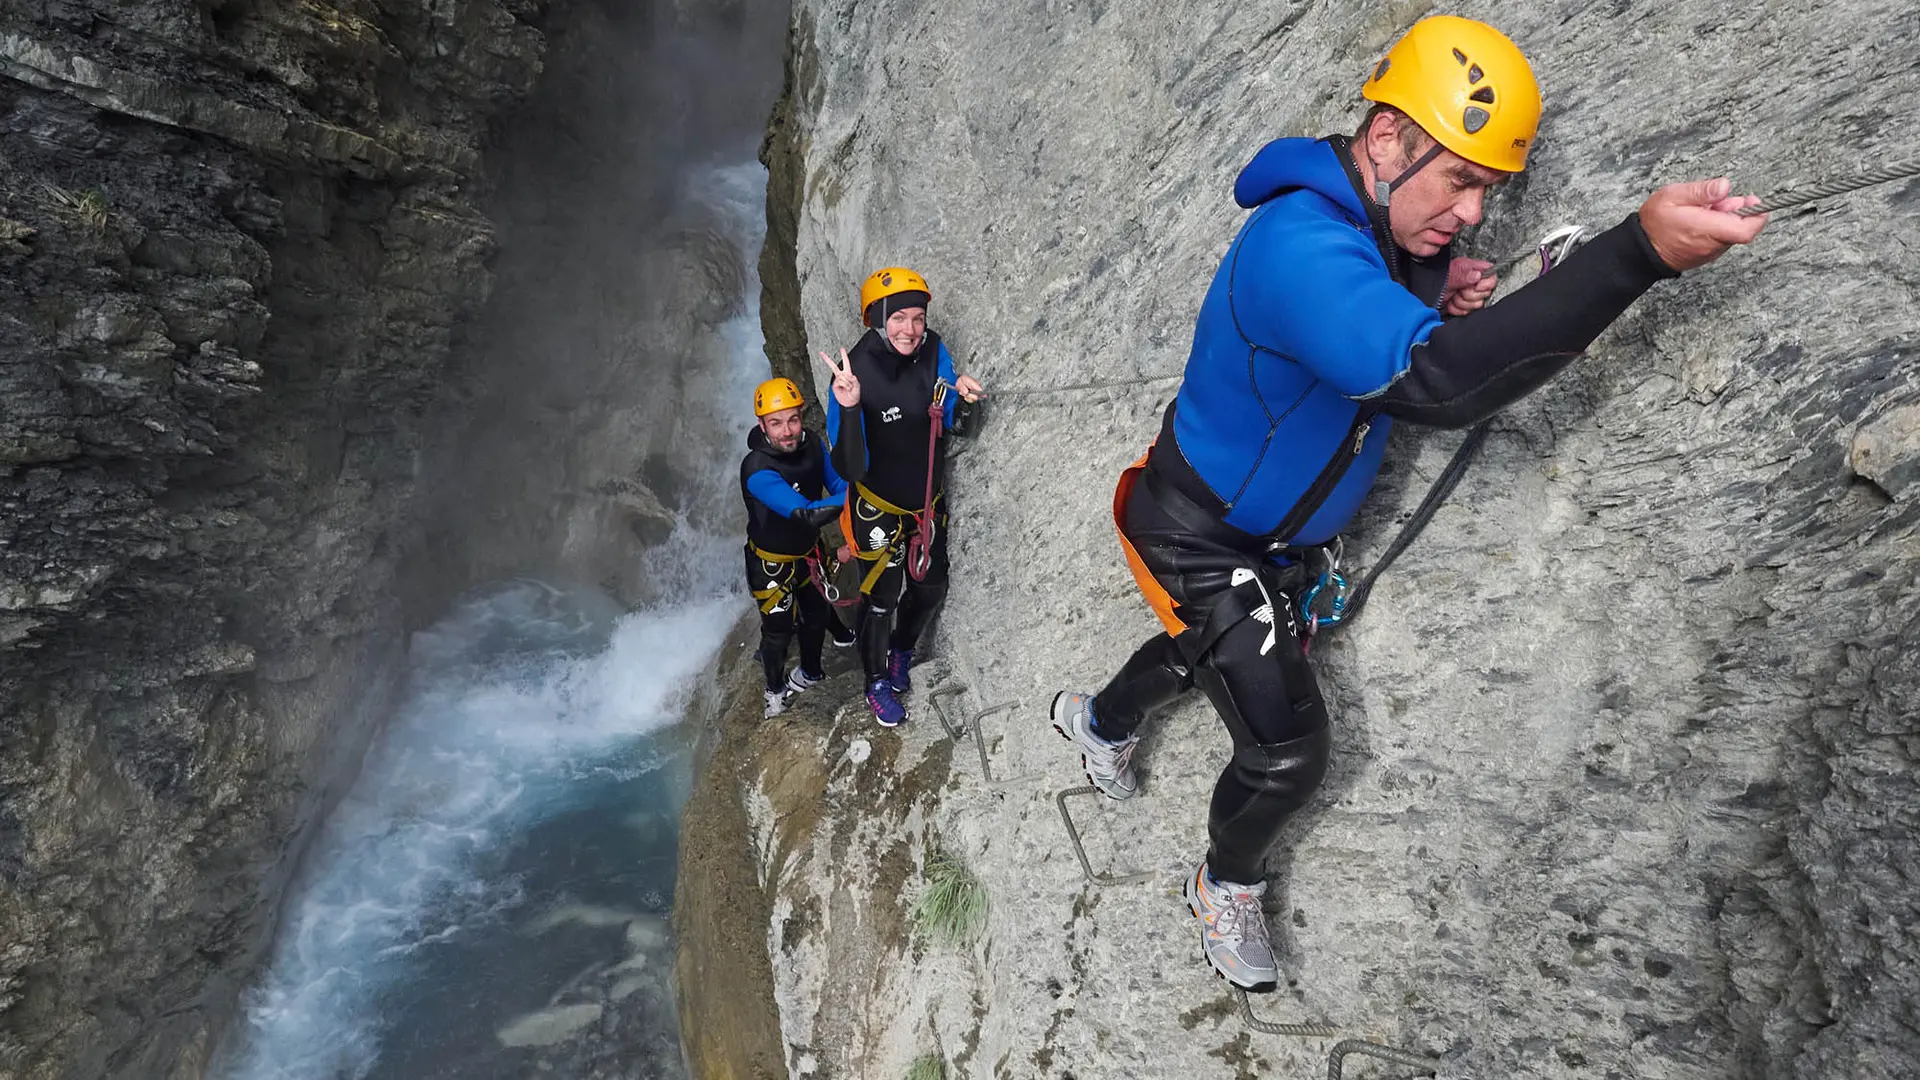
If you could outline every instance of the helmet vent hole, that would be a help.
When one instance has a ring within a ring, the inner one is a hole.
[[[1492,86],[1483,86],[1478,89],[1469,95],[1469,99],[1487,104],[1493,104],[1495,100],[1494,92]]]
[[[1477,106],[1469,106],[1464,111],[1463,120],[1465,129],[1468,134],[1475,134],[1484,127],[1490,118],[1489,113]]]
[[[1460,65],[1465,66],[1468,62],[1466,55],[1457,48],[1453,48],[1452,54]]]
[[[1377,81],[1384,77],[1388,70],[1390,65],[1390,58],[1383,58],[1378,65],[1373,75],[1373,80]]]
[[[1476,83],[1480,82],[1484,75],[1483,71],[1477,64],[1470,67],[1468,71],[1468,75],[1470,83]]]

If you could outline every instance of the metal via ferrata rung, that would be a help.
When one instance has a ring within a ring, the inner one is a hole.
[[[1359,1054],[1422,1070],[1419,1075],[1435,1075],[1440,1062],[1432,1058],[1361,1039],[1346,1039],[1334,1045],[1328,1059],[1327,1080],[1343,1080],[1345,1058],[1353,1054]],[[1330,1025],[1313,1023],[1293,1024],[1274,1023],[1261,1020],[1254,1015],[1251,1004],[1251,997],[1245,989],[1234,987],[1239,1000],[1241,1017],[1247,1026],[1255,1031],[1282,1036],[1331,1038],[1338,1034],[1338,1029]]]
[[[1364,1040],[1348,1039],[1335,1045],[1330,1055],[1327,1075],[1329,1080],[1342,1080],[1345,1057],[1356,1053],[1423,1070],[1419,1075],[1436,1075],[1440,1063],[1435,1059]]]
[[[1015,778],[995,778],[992,773],[982,723],[985,718],[997,712],[1012,710],[1018,706],[1016,701],[1007,701],[990,706],[973,715],[964,726],[953,724],[941,702],[942,698],[959,695],[965,692],[966,686],[949,684],[929,693],[928,701],[951,740],[958,741],[971,731],[984,779],[991,784],[1004,784]]]
[[[1055,797],[1059,812],[1074,850],[1086,877],[1090,882],[1101,885],[1114,885],[1134,883],[1149,880],[1153,877],[1153,873],[1144,871],[1119,875],[1099,873],[1094,870],[1088,858],[1079,832],[1068,810],[1066,802],[1069,797],[1080,795],[1100,795],[1100,790],[1090,784],[1060,790]]]
[[[955,684],[948,684],[932,690],[929,694],[927,700],[951,740],[957,741],[965,735],[965,729],[955,726],[950,720],[945,709],[941,704],[941,700],[946,697],[959,695],[965,692],[966,686]]]
[[[1236,985],[1235,990],[1238,997],[1242,1019],[1248,1027],[1263,1033],[1296,1037],[1332,1037],[1338,1035],[1338,1030],[1330,1025],[1313,1023],[1293,1024],[1272,1023],[1258,1019],[1253,1013],[1249,993]]]

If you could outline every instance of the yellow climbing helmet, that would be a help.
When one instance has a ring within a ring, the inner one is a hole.
[[[754,393],[754,410],[757,418],[789,408],[803,407],[805,403],[797,386],[792,380],[785,378],[774,378],[759,384]]]
[[[867,278],[861,289],[860,311],[863,322],[867,319],[873,305],[876,301],[903,293],[916,292],[924,294],[930,299],[931,291],[922,276],[913,270],[902,267],[888,267],[876,271]]]
[[[1450,151],[1471,162],[1510,173],[1522,171],[1537,129],[1542,106],[1538,85],[1527,59],[1508,37],[1485,23],[1457,16],[1439,15],[1423,19],[1410,28],[1381,60],[1363,87],[1364,98],[1402,111]]]

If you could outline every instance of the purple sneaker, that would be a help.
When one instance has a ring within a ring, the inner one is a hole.
[[[888,680],[894,693],[911,693],[912,687],[910,673],[913,662],[913,650],[890,649],[888,656]]]
[[[909,719],[907,709],[896,697],[894,688],[887,679],[877,679],[869,685],[866,692],[866,698],[875,715],[877,721],[881,726],[889,728],[895,727]]]

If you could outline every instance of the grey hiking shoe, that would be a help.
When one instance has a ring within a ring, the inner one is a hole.
[[[763,717],[769,719],[777,716],[784,712],[786,707],[788,694],[784,689],[781,690],[764,690],[764,708]]]
[[[826,675],[812,676],[807,674],[803,667],[796,666],[790,674],[785,686],[784,693],[789,699],[809,688],[825,680]]]
[[[1092,695],[1060,691],[1050,707],[1054,729],[1079,748],[1085,773],[1094,787],[1112,799],[1127,799],[1139,793],[1137,779],[1131,765],[1131,755],[1139,740],[1137,735],[1116,743],[1102,738],[1092,730],[1093,717],[1091,707]]]
[[[1185,896],[1190,910],[1202,923],[1203,956],[1226,981],[1243,989],[1256,991],[1271,990],[1278,984],[1278,970],[1261,901],[1267,884],[1244,884],[1213,881],[1204,862],[1186,879]]]

